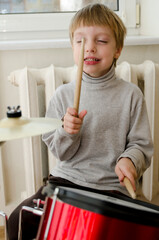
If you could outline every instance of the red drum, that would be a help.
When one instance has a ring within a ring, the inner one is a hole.
[[[42,216],[36,240],[92,240],[131,240],[155,240],[159,239],[159,207],[157,206],[140,201],[131,199],[128,201],[126,197],[121,199],[114,197],[97,194],[81,190],[60,187],[55,189],[56,194],[52,198],[48,197],[45,203],[43,216]]]

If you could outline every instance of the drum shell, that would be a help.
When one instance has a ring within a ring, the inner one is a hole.
[[[80,208],[59,200],[56,201],[53,214],[51,217],[51,220],[48,233],[46,238],[44,237],[48,220],[53,202],[53,198],[47,198],[45,206],[44,214],[43,219],[41,223],[37,237],[38,240],[45,240],[43,239],[52,240],[100,240],[100,239],[104,240],[108,239],[114,240],[118,239],[125,240],[129,239],[130,240],[142,240],[140,239],[149,240],[156,240],[159,235],[159,230],[158,226],[152,226],[141,224],[126,220],[113,217],[97,213],[93,211],[89,211],[86,209]]]

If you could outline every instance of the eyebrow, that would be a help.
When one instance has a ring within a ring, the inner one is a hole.
[[[101,32],[97,33],[96,36],[97,36],[101,35],[102,37],[102,35],[108,37],[110,37],[110,34]],[[75,36],[81,36],[86,34],[83,32],[78,32],[73,35]]]

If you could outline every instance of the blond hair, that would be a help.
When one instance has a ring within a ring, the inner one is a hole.
[[[105,26],[109,26],[111,29],[114,35],[117,49],[118,49],[122,48],[124,44],[124,40],[126,33],[126,29],[122,21],[118,16],[117,14],[116,14],[103,4],[91,4],[76,12],[76,13],[72,19],[71,24],[70,22],[69,32],[71,43],[73,43],[74,32],[77,28],[81,26],[89,26],[96,25]]]

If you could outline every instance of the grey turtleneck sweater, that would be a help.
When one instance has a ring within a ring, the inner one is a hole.
[[[115,70],[113,66],[107,74],[99,78],[93,78],[84,73],[83,74],[79,112],[84,109],[88,110],[84,120],[80,133],[73,135],[67,133],[62,127],[50,133],[43,135],[43,140],[57,159],[57,164],[50,174],[64,178],[74,183],[84,186],[101,190],[117,190],[127,195],[126,189],[120,185],[118,178],[114,171],[117,160],[122,157],[126,157],[130,158],[136,167],[138,178],[142,175],[145,169],[149,167],[153,152],[153,148],[146,108],[145,101],[139,88],[133,84],[127,82],[117,78],[115,74]],[[61,86],[57,89],[50,102],[46,116],[48,117],[61,119],[65,115],[67,107],[73,107],[74,95],[75,81]]]

